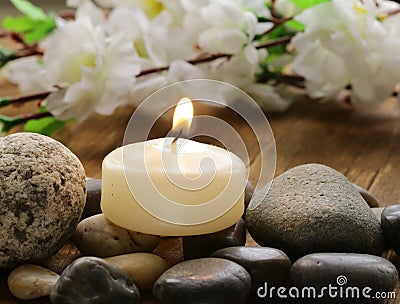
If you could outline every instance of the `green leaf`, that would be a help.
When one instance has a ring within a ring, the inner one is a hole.
[[[294,30],[299,31],[304,31],[305,29],[305,25],[302,23],[298,21],[294,20],[290,20],[286,22],[285,25],[286,26]]]
[[[17,58],[17,54],[14,51],[10,50],[0,47],[0,68],[1,68],[5,65],[10,61],[16,58]],[[3,99],[1,97],[0,99],[0,106],[1,108],[1,103]]]
[[[56,28],[56,24],[55,20],[53,16],[49,16],[42,20],[33,20],[26,16],[22,16],[17,18],[9,17],[5,17],[2,24],[4,28],[24,35],[24,41],[28,44],[35,43],[46,37],[52,30]]]
[[[301,9],[303,9],[304,10],[319,4],[322,3],[327,2],[331,2],[331,0],[288,0],[291,2]]]
[[[45,12],[40,8],[31,3],[30,1],[26,0],[10,0],[12,3],[19,11],[33,20],[43,20],[47,19],[47,16]]]
[[[20,33],[31,30],[37,23],[37,21],[33,21],[33,20],[26,16],[22,16],[14,18],[15,17],[13,17],[8,16],[4,18],[2,22],[2,26],[6,29]]]
[[[48,21],[42,21],[35,26],[32,30],[27,33],[26,33],[24,38],[25,42],[29,44],[38,42],[39,41],[46,37],[56,26],[56,24],[54,20],[50,20]]]
[[[55,131],[61,128],[65,125],[66,122],[57,120],[53,117],[43,117],[45,118],[29,120],[25,125],[24,130],[24,131],[29,132],[38,133],[49,136]]]

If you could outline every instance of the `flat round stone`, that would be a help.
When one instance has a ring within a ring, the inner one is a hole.
[[[314,287],[319,295],[322,291],[323,287],[329,288],[329,284],[336,288],[336,296],[338,297],[329,300],[335,300],[334,303],[339,303],[339,293],[339,287],[343,288],[343,295],[349,294],[347,300],[351,300],[354,292],[357,292],[362,303],[366,303],[369,299],[363,296],[363,289],[372,298],[376,292],[390,292],[396,287],[398,280],[398,274],[395,266],[387,260],[383,258],[375,256],[363,254],[341,253],[316,253],[305,256],[294,263],[290,272],[290,278],[292,286],[303,287]],[[328,291],[326,288],[324,298],[329,299]],[[364,289],[369,287],[370,290]]]
[[[138,288],[132,282],[129,276],[124,272],[115,266],[99,258],[91,257],[83,257],[76,260],[67,267],[62,273],[56,284],[53,288],[50,294],[50,299],[53,304],[81,304],[85,303],[108,304],[117,304],[121,303],[137,304],[140,300],[140,294]]]
[[[185,261],[174,266],[162,274],[153,287],[153,295],[164,304],[205,304],[240,304],[245,303],[250,291],[251,285],[251,279],[249,273],[241,266],[231,261],[217,258],[203,258],[194,260]]]
[[[29,133],[18,133],[0,138],[0,267],[10,268],[19,264],[36,262],[51,256],[69,240],[75,230],[84,207],[86,191],[84,168],[77,157],[65,146],[53,139],[42,135]]]

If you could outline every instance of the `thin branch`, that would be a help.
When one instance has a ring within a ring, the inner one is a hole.
[[[288,17],[280,19],[274,22],[274,25],[269,29],[265,31],[262,35],[263,36],[267,35],[272,32],[276,29],[284,24],[288,21],[292,20],[295,17],[293,16],[289,17]]]
[[[226,54],[216,54],[214,55],[213,55],[198,59],[188,60],[187,62],[193,65],[210,62],[220,58],[228,58],[228,59],[232,57],[232,55]],[[150,74],[162,72],[167,70],[171,67],[169,66],[163,66],[165,67],[161,67],[149,69],[145,70],[138,74],[138,77]]]
[[[49,96],[52,92],[50,91],[46,92],[43,92],[35,94],[27,95],[22,96],[14,98],[7,97],[3,98],[0,98],[0,107],[3,107],[11,104],[15,105],[17,104],[21,104],[32,101],[37,100],[42,100]]]
[[[256,45],[256,49],[262,49],[271,47],[275,46],[289,43],[295,34],[291,34],[293,35],[289,35],[270,41],[268,41],[264,43],[257,46]]]

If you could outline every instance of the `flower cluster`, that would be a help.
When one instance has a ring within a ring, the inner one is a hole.
[[[94,111],[104,115],[112,114],[117,107],[129,104],[137,105],[157,89],[177,81],[200,78],[206,78],[224,81],[237,86],[254,98],[265,111],[284,111],[292,101],[286,89],[287,84],[305,88],[312,98],[331,98],[339,95],[342,90],[351,88],[353,102],[357,106],[378,104],[391,95],[395,87],[400,81],[400,39],[400,4],[387,0],[269,0],[67,0],[66,4],[76,10],[72,19],[57,15],[53,21],[40,10],[31,15],[31,21],[38,26],[29,32],[31,41],[37,38],[38,44],[27,44],[24,53],[7,56],[0,52],[9,62],[3,70],[8,79],[19,86],[21,92],[25,94],[44,92],[41,104],[51,116],[63,121],[74,118],[80,121],[86,118]],[[43,38],[36,36],[46,31],[37,29],[45,25],[51,27]],[[23,7],[25,0],[11,0]],[[0,98],[0,106],[12,103]]]
[[[336,95],[347,86],[351,86],[354,103],[359,105],[370,104],[378,104],[390,96],[400,79],[400,25],[399,4],[391,1],[359,0],[355,1],[339,0],[335,0],[310,8],[299,15],[295,18],[306,26],[305,32],[299,34],[291,41],[298,53],[293,63],[294,71],[305,77],[308,94],[313,97],[330,97]]]

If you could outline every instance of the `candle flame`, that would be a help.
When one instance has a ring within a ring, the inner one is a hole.
[[[180,128],[183,132],[187,132],[190,128],[192,121],[194,113],[193,105],[191,99],[187,97],[183,97],[178,103],[175,109],[175,110],[173,118],[173,130],[178,132]]]

